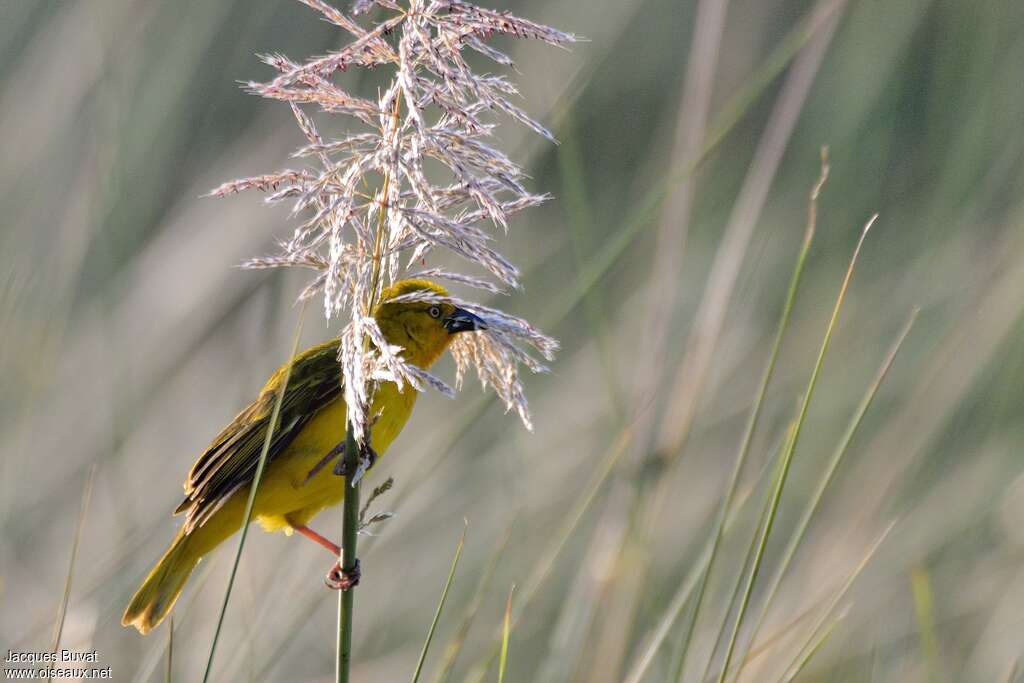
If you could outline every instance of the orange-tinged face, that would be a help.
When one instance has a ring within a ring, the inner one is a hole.
[[[444,353],[454,334],[486,328],[483,322],[476,316],[449,303],[405,302],[391,301],[400,296],[420,291],[441,296],[448,296],[448,292],[442,287],[425,279],[408,279],[397,282],[382,293],[381,301],[373,315],[388,342],[403,347],[406,360],[426,370]]]

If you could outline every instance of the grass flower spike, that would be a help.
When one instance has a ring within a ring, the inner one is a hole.
[[[370,313],[383,288],[435,252],[451,252],[487,277],[429,269],[416,275],[444,279],[496,293],[520,287],[520,272],[494,246],[495,232],[507,233],[510,216],[549,198],[524,188],[525,171],[492,143],[499,113],[554,141],[553,134],[511,101],[519,92],[506,76],[475,73],[467,60],[466,50],[481,54],[504,68],[515,68],[511,58],[486,42],[493,35],[502,34],[562,45],[576,41],[575,36],[500,12],[458,1],[356,2],[350,15],[319,0],[301,0],[354,38],[344,48],[299,64],[280,54],[261,57],[279,73],[267,83],[247,83],[246,90],[264,97],[288,102],[308,143],[293,155],[314,165],[225,183],[211,194],[222,196],[250,188],[268,191],[267,202],[292,201],[292,213],[302,220],[277,254],[245,263],[252,268],[295,266],[311,269],[316,273],[300,297],[322,295],[327,318],[346,317],[340,352],[348,412],[357,440],[365,439],[372,382],[384,379],[452,393],[443,381],[409,364],[383,340]],[[458,363],[458,386],[469,367],[474,366],[483,385],[493,387],[504,403],[530,427],[528,407],[517,370],[520,363],[536,373],[546,368],[526,350],[531,347],[550,360],[558,344],[523,321],[490,308],[460,301],[456,303],[483,318],[489,329],[460,339],[453,349]],[[394,76],[375,102],[350,93],[337,84],[335,75],[352,67],[394,69]],[[339,139],[325,139],[304,107],[351,118],[355,128]],[[386,15],[374,26],[365,29],[353,16],[371,12],[377,5]]]

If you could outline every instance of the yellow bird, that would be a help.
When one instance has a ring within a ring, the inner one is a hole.
[[[253,516],[266,531],[299,532],[338,555],[340,548],[307,526],[310,520],[325,508],[340,503],[345,487],[325,461],[346,439],[346,410],[337,355],[338,339],[305,350],[271,376],[254,402],[242,411],[216,438],[194,464],[185,483],[185,499],[174,513],[186,513],[185,521],[165,553],[136,592],[122,617],[122,624],[134,626],[145,635],[166,617],[201,558],[239,530],[276,396],[290,364],[291,371],[264,472],[254,501]],[[486,328],[475,315],[446,303],[394,302],[395,297],[421,290],[446,297],[445,289],[427,280],[411,279],[399,282],[384,291],[373,315],[388,344],[402,346],[405,360],[426,370],[444,353],[455,333]],[[371,431],[371,450],[382,455],[405,426],[419,392],[407,385],[401,390],[392,382],[378,385],[369,414],[378,416]]]

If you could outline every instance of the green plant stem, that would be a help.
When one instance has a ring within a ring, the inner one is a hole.
[[[474,620],[501,560],[510,539],[513,527],[514,521],[506,530],[502,538],[497,545],[484,571],[479,580],[474,594],[452,639],[446,647],[435,683],[445,683],[449,680],[457,658],[468,636]]]
[[[359,512],[360,482],[351,483],[350,477],[354,475],[359,465],[359,453],[351,423],[346,424],[346,436],[345,465],[347,474],[344,478],[345,493],[343,508],[342,553],[341,561],[343,572],[347,573],[355,569],[357,543]],[[338,633],[336,647],[336,683],[347,683],[349,679],[351,660],[354,602],[354,586],[347,590],[339,591],[338,604]]]
[[[866,235],[877,218],[877,214],[868,221],[862,232],[852,256],[838,295],[800,408],[792,438],[783,454],[779,475],[771,495],[769,513],[760,535],[755,559],[746,583],[738,614],[734,623],[718,682],[724,682],[735,648],[739,631],[743,621],[763,559],[792,460],[814,391],[853,273],[855,265]]]
[[[425,661],[451,586],[453,582],[456,570],[464,547],[468,525],[468,519],[459,540],[449,573],[422,649],[412,679],[412,683],[417,683],[422,672]]]
[[[710,558],[710,548],[711,540],[709,536],[698,558],[692,565],[670,601],[662,616],[648,638],[642,652],[637,656],[624,679],[626,683],[640,683],[675,623],[677,622]],[[725,531],[730,530],[756,488],[757,484],[768,471],[767,465],[755,479],[755,483],[738,497],[726,520]]]
[[[803,271],[816,227],[817,199],[828,176],[827,152],[822,150],[820,175],[810,194],[807,225],[795,266],[793,271],[772,347],[756,398],[744,432],[728,485],[717,516],[708,567],[701,575],[693,614],[686,628],[675,671],[679,672],[673,680],[678,680],[685,668],[685,662],[704,600],[708,578],[715,565],[722,539],[726,516],[730,508],[759,422],[767,392],[791,316]]]
[[[507,601],[504,615],[503,626],[503,635],[501,643],[498,676],[498,683],[503,683],[504,681],[508,658],[508,651],[512,626],[512,601],[515,588],[514,583],[510,590]]]
[[[818,509],[823,498],[847,452],[859,427],[893,364],[917,317],[918,312],[916,308],[909,317],[860,403],[813,494],[809,503],[798,523],[796,529],[784,551],[782,557],[767,591],[758,616],[748,640],[751,644],[755,642],[783,579]],[[743,664],[738,671],[742,672]]]
[[[247,500],[239,541],[219,615],[203,677],[203,683],[208,683],[212,670],[216,650],[230,597],[244,547],[253,511],[255,499],[263,474],[272,440],[279,418],[283,400],[290,377],[292,368],[291,360],[296,356],[301,333],[306,304],[304,300],[300,309],[294,335],[291,351],[288,357],[288,364],[277,395],[256,469]]]

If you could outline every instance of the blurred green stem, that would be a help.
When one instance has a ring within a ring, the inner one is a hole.
[[[818,197],[829,173],[827,151],[824,147],[821,152],[821,166],[819,178],[811,190],[808,208],[808,219],[804,235],[791,278],[774,340],[753,407],[747,422],[739,450],[715,524],[714,537],[707,569],[701,576],[693,614],[686,628],[678,660],[673,670],[677,672],[673,680],[678,680],[685,667],[685,662],[694,631],[704,600],[708,577],[714,568],[724,531],[725,520],[732,503],[761,415],[768,389],[791,316],[809,250],[816,230]]]
[[[247,499],[239,541],[224,597],[222,603],[203,678],[203,683],[210,680],[215,654],[229,601],[247,536],[258,488],[262,478],[273,436],[277,426],[285,393],[289,382],[292,369],[291,361],[296,355],[301,334],[306,302],[303,301],[298,316],[287,367],[276,398],[256,468]]]

